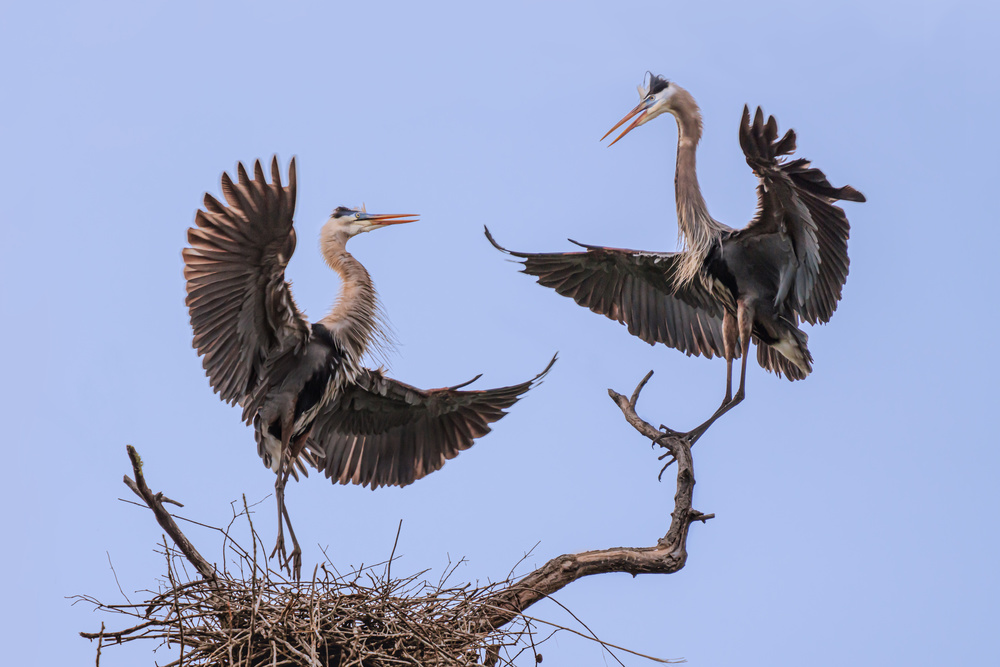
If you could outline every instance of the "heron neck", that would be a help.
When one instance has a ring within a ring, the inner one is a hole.
[[[321,241],[323,255],[329,266],[340,275],[342,283],[338,297],[329,314],[318,322],[326,327],[343,346],[345,350],[357,360],[367,351],[376,327],[377,297],[369,274],[362,264],[345,249],[346,239],[324,236]]]
[[[679,238],[684,248],[691,251],[691,266],[700,265],[700,261],[707,255],[713,244],[719,240],[722,232],[728,228],[711,217],[699,185],[696,166],[696,152],[702,133],[702,118],[692,97],[684,91],[683,97],[675,102],[679,110],[675,114],[678,126],[678,137],[675,179],[675,193]],[[689,271],[682,271],[687,279],[693,278],[694,268]]]
[[[700,190],[696,166],[697,145],[701,137],[701,119],[696,107],[687,113],[677,115],[678,135],[675,182],[675,196],[677,211],[679,235],[686,248],[698,243],[701,226],[700,222],[710,218],[705,200]]]

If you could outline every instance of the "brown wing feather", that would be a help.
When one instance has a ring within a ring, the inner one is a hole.
[[[520,397],[543,378],[555,361],[555,356],[547,367],[532,380],[508,387],[479,391],[460,391],[456,387],[422,390],[386,377],[377,371],[364,370],[353,385],[346,388],[338,398],[318,415],[308,446],[320,460],[317,466],[332,480],[343,484],[352,483],[377,488],[381,486],[405,486],[441,468],[447,460],[473,445],[475,440],[491,431],[490,424],[500,419]]]
[[[284,275],[285,268],[294,251],[296,242],[293,224],[296,185],[294,157],[290,163],[288,185],[283,188],[276,158],[271,163],[272,183],[267,183],[261,163],[256,161],[252,180],[242,164],[238,164],[236,184],[226,173],[221,179],[225,205],[206,193],[204,210],[196,212],[196,226],[188,230],[189,247],[183,250],[188,306],[194,334],[193,344],[201,357],[212,387],[229,403],[242,403],[260,381],[265,360],[277,350],[303,344],[309,337],[308,325],[295,303]]]
[[[780,233],[788,235],[795,249],[797,264],[779,299],[792,296],[793,308],[802,319],[812,324],[829,321],[839,302],[849,269],[847,246],[850,228],[843,210],[832,203],[838,200],[864,202],[866,197],[850,186],[834,188],[820,169],[811,167],[809,160],[801,159],[786,162],[784,158],[795,150],[795,132],[790,130],[777,141],[777,124],[772,115],[764,124],[762,111],[759,107],[751,123],[749,108],[745,106],[740,124],[739,139],[749,165],[760,179],[757,214],[745,231],[750,234]]]
[[[722,322],[722,308],[716,299],[696,281],[678,286],[674,278],[683,253],[657,253],[584,245],[586,252],[560,253],[525,253],[510,251],[497,244],[487,228],[486,236],[497,249],[523,260],[523,272],[538,278],[539,283],[573,299],[580,305],[626,325],[630,333],[651,344],[659,342],[690,355],[711,357],[723,355]]]

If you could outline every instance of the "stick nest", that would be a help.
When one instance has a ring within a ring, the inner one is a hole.
[[[374,566],[358,568],[343,576],[327,561],[316,568],[310,581],[295,582],[258,561],[258,537],[253,533],[253,552],[247,552],[232,540],[226,530],[226,544],[232,568],[216,573],[215,580],[187,577],[187,564],[182,553],[165,541],[161,546],[167,562],[167,575],[157,592],[149,591],[150,599],[140,604],[104,604],[89,596],[77,597],[103,611],[132,616],[136,624],[123,630],[80,634],[98,641],[97,662],[99,666],[102,646],[150,639],[180,654],[164,667],[297,665],[386,667],[404,665],[510,665],[524,651],[533,651],[536,663],[542,660],[535,647],[545,640],[537,638],[529,620],[522,615],[502,628],[485,630],[475,622],[497,589],[509,586],[510,580],[482,587],[446,585],[459,563],[449,564],[437,585],[421,579],[425,572],[399,579],[391,576],[392,559]]]
[[[654,444],[663,447],[677,471],[677,485],[667,534],[650,547],[615,547],[558,556],[516,581],[510,573],[506,580],[483,587],[446,585],[458,564],[447,568],[436,586],[419,579],[424,573],[398,579],[390,575],[396,548],[385,563],[341,575],[329,559],[316,568],[309,582],[291,581],[257,558],[260,539],[254,530],[246,500],[224,531],[222,571],[203,557],[181,530],[164,504],[182,505],[148,488],[136,448],[127,446],[136,479],[125,476],[124,483],[144,502],[175,546],[163,540],[168,575],[147,602],[120,604],[105,604],[90,596],[76,596],[102,611],[126,615],[138,622],[123,630],[80,633],[83,637],[97,641],[97,666],[105,644],[149,640],[179,651],[179,657],[163,667],[290,665],[387,667],[391,665],[511,665],[522,654],[537,663],[542,659],[536,648],[560,629],[595,640],[620,665],[613,648],[660,663],[675,662],[641,654],[600,640],[581,623],[588,634],[527,616],[524,610],[582,577],[605,573],[671,574],[683,568],[687,558],[686,541],[691,524],[715,517],[692,508],[694,476],[691,446],[717,416],[695,436],[656,428],[636,414],[636,405],[641,391],[652,376],[652,370],[639,383],[629,399],[609,388],[608,392],[631,426]],[[247,522],[253,547],[249,552],[229,536],[233,525],[240,517]],[[543,638],[536,637],[535,625],[545,625],[551,631]],[[188,576],[188,565],[196,570],[200,578]]]

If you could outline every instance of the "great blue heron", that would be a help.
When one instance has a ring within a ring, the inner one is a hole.
[[[512,386],[481,391],[458,391],[467,384],[425,391],[385,377],[381,371],[362,368],[360,359],[382,333],[376,294],[368,272],[345,248],[347,241],[360,233],[416,220],[414,215],[382,215],[341,207],[334,210],[320,232],[320,248],[326,261],[342,278],[339,298],[328,315],[310,325],[297,307],[283,273],[297,243],[293,220],[296,195],[295,158],[289,164],[288,185],[282,186],[276,157],[271,163],[271,183],[267,183],[260,161],[256,161],[252,180],[241,163],[236,184],[225,172],[220,180],[227,205],[207,194],[187,237],[191,247],[183,250],[189,309],[196,347],[213,388],[225,402],[242,405],[244,421],[253,424],[259,456],[277,474],[278,538],[274,553],[298,575],[301,555],[284,502],[284,490],[289,474],[305,473],[309,464],[323,471],[332,481],[377,487],[385,485],[404,486],[436,470],[483,435],[551,366],[530,381]],[[287,523],[294,549],[290,555],[285,550],[282,526]]]
[[[784,160],[795,148],[795,133],[791,129],[779,140],[776,120],[771,116],[766,123],[759,107],[752,122],[746,106],[739,127],[739,140],[749,165],[759,178],[757,215],[744,229],[734,229],[710,217],[698,184],[694,157],[702,132],[702,118],[693,97],[682,87],[652,74],[648,86],[639,86],[640,103],[610,130],[602,140],[634,116],[635,120],[612,142],[663,113],[670,112],[678,123],[678,139],[675,183],[678,226],[685,248],[682,252],[648,252],[584,245],[586,252],[534,254],[508,251],[497,244],[486,229],[487,236],[498,249],[523,259],[523,271],[581,305],[627,325],[629,332],[652,344],[660,342],[691,355],[724,356],[727,362],[726,396],[714,416],[688,434],[695,437],[723,413],[744,399],[747,354],[751,337],[757,344],[759,365],[791,380],[804,379],[811,371],[812,357],[807,347],[807,335],[798,326],[800,320],[814,324],[828,322],[837,306],[848,272],[847,244],[850,227],[842,209],[832,204],[837,200],[866,201],[862,194],[849,186],[834,189],[821,171],[804,159]],[[732,361],[742,356],[740,385],[734,396],[732,390]]]

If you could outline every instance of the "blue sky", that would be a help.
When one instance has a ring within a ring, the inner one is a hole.
[[[315,319],[332,303],[339,283],[319,257],[315,236],[332,207],[365,203],[371,211],[421,213],[420,223],[358,238],[349,247],[370,270],[401,344],[392,362],[392,376],[424,388],[456,383],[483,372],[482,387],[530,378],[558,350],[561,358],[549,377],[473,448],[411,488],[378,491],[332,486],[317,475],[290,488],[288,500],[310,568],[322,543],[340,565],[376,562],[387,557],[401,519],[399,568],[414,572],[465,556],[457,578],[495,581],[538,542],[522,569],[568,551],[651,544],[666,531],[674,486],[656,483],[656,454],[626,424],[605,390],[630,391],[649,369],[657,371],[638,407],[649,422],[693,427],[716,407],[724,387],[724,364],[651,347],[517,272],[481,236],[484,223],[509,247],[535,251],[571,249],[565,238],[622,247],[674,250],[673,171],[676,129],[668,118],[655,121],[609,149],[597,139],[636,103],[635,87],[648,69],[681,83],[698,99],[706,124],[698,162],[702,188],[714,217],[740,227],[754,214],[754,181],[737,144],[737,125],[743,104],[758,105],[798,132],[798,148],[838,185],[848,183],[867,194],[868,204],[849,204],[851,273],[833,322],[809,331],[815,373],[795,385],[750,368],[747,398],[695,448],[696,508],[719,518],[691,529],[688,566],[675,576],[601,576],[576,583],[556,596],[606,641],[696,665],[986,664],[1000,655],[995,412],[997,204],[998,15],[988,3],[936,2],[760,3],[303,3],[6,3],[0,12],[3,232],[2,293],[7,479],[0,494],[8,515],[0,561],[10,664],[89,663],[95,647],[75,635],[106,620],[65,597],[86,592],[109,602],[121,599],[108,559],[126,593],[157,586],[160,530],[148,514],[125,502],[126,442],[138,446],[152,486],[187,504],[184,514],[215,525],[229,520],[231,500],[265,498],[274,486],[237,411],[214,397],[190,343],[180,251],[200,200],[238,160],[299,156],[298,249],[288,270],[299,304]],[[594,644],[564,634],[543,648],[548,663],[609,663]],[[149,663],[148,647],[105,650],[102,665]],[[214,534],[192,530],[190,535],[209,557],[219,558]],[[268,542],[275,531],[270,499],[256,518]],[[541,604],[531,613],[561,623],[572,622],[556,605]]]

